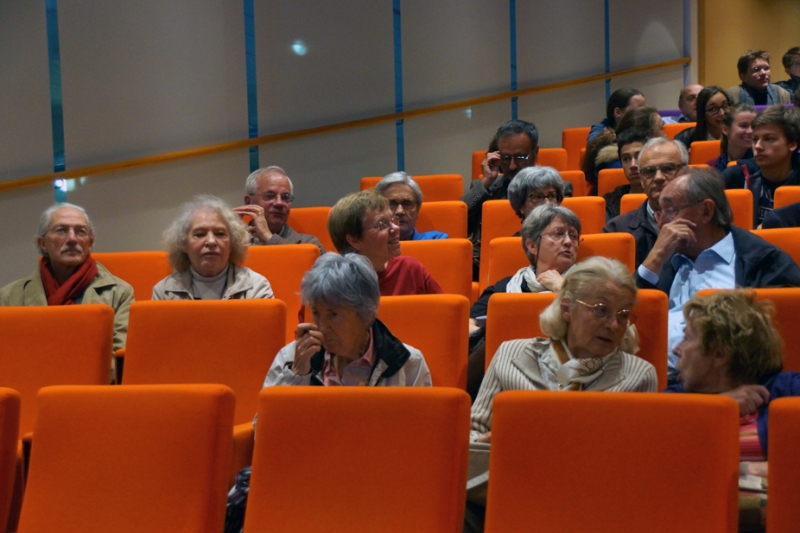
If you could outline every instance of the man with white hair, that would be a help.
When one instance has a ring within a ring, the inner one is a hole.
[[[252,237],[250,243],[255,245],[296,244],[314,244],[320,248],[321,253],[326,252],[316,236],[296,232],[286,224],[294,200],[293,189],[293,184],[282,168],[275,166],[270,166],[255,171],[249,175],[246,181],[246,193],[243,205],[234,209],[234,212],[240,216],[246,215],[252,217],[252,222],[247,227]]]
[[[94,229],[85,210],[77,205],[63,203],[50,206],[40,217],[37,240],[37,246],[42,256],[36,269],[32,274],[0,289],[0,306],[32,306],[86,304],[107,304],[115,311],[113,350],[123,348],[126,342],[129,308],[134,299],[134,289],[126,282],[112,275],[106,268],[91,257],[94,241]]]

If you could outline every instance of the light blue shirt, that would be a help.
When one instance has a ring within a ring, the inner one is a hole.
[[[713,246],[701,252],[694,262],[682,254],[675,254],[671,259],[671,263],[676,273],[669,294],[668,331],[668,376],[671,381],[677,377],[676,363],[678,358],[673,353],[673,349],[682,340],[685,326],[685,319],[683,313],[683,305],[698,291],[709,288],[722,289],[731,289],[735,287],[735,263],[736,255],[732,233],[730,232]],[[658,282],[658,276],[640,264],[638,272],[641,277],[655,286]]]

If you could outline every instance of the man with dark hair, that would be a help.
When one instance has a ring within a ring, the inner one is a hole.
[[[742,82],[740,85],[729,88],[726,91],[732,104],[744,102],[754,105],[770,105],[791,103],[791,94],[781,87],[770,83],[770,73],[769,54],[762,50],[750,50],[741,56],[737,64],[739,77]]]
[[[604,233],[625,232],[632,234],[636,243],[635,263],[637,267],[644,261],[658,238],[659,229],[655,214],[660,210],[659,197],[666,184],[685,171],[689,162],[689,155],[683,143],[662,137],[650,139],[641,147],[635,165],[639,173],[643,189],[649,198],[637,209],[611,219],[602,230]]]
[[[628,129],[620,134],[616,139],[618,156],[626,178],[630,184],[617,187],[611,192],[603,196],[606,202],[606,219],[610,220],[620,214],[620,205],[622,196],[631,193],[645,193],[642,183],[637,160],[640,152],[648,139],[646,134],[636,129]]]
[[[696,106],[698,94],[704,87],[698,84],[690,84],[683,88],[680,93],[678,102],[678,106],[682,113],[677,117],[665,117],[663,120],[664,124],[676,123],[697,122],[697,117]]]
[[[746,188],[752,191],[754,200],[754,223],[756,227],[760,225],[766,214],[774,208],[774,192],[781,185],[800,185],[800,155],[796,152],[800,143],[800,111],[796,108],[785,108],[779,104],[766,109],[756,116],[752,123],[754,160],[756,166],[745,164],[731,167],[725,170],[723,176],[726,189]]]
[[[800,47],[793,47],[785,53],[782,59],[782,64],[787,75],[789,75],[790,79],[785,81],[780,81],[774,84],[784,89],[791,94],[793,94],[800,89]]]
[[[519,120],[511,120],[501,125],[495,134],[490,144],[490,149],[482,163],[483,176],[479,179],[473,180],[468,191],[460,199],[468,205],[468,233],[473,243],[474,264],[473,269],[473,278],[477,281],[480,252],[480,240],[483,203],[489,200],[507,198],[508,184],[521,169],[535,165],[539,149],[538,142],[538,131],[533,123]]]
[[[619,120],[628,110],[645,106],[646,102],[642,93],[638,89],[627,87],[623,87],[613,92],[607,101],[606,114],[606,118],[599,123],[592,126],[586,142],[591,141],[596,136],[606,129],[616,129]]]
[[[635,274],[639,288],[659,289],[669,296],[668,329],[669,378],[672,383],[677,379],[676,359],[672,350],[682,338],[685,322],[682,310],[684,303],[700,290],[709,288],[724,289],[738,287],[754,288],[800,286],[800,267],[785,253],[747,230],[732,226],[732,212],[716,170],[692,168],[687,174],[677,177],[666,186],[659,197],[660,210],[658,220],[660,231],[656,243]]]

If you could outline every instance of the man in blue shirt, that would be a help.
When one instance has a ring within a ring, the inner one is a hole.
[[[449,236],[442,231],[433,230],[420,233],[415,227],[423,201],[422,191],[416,181],[406,173],[401,171],[389,174],[379,181],[375,187],[376,192],[388,199],[390,208],[400,228],[400,240],[423,240],[444,239]]]
[[[732,212],[719,177],[710,170],[691,168],[688,174],[677,177],[666,186],[659,197],[660,211],[657,216],[660,232],[653,248],[636,272],[637,285],[641,288],[654,288],[664,291],[669,297],[668,329],[669,333],[668,350],[669,378],[673,382],[678,374],[675,365],[677,359],[672,350],[682,338],[685,324],[682,307],[698,291],[709,288],[723,289],[738,287],[754,288],[800,286],[800,269],[786,253],[748,231],[732,226]]]

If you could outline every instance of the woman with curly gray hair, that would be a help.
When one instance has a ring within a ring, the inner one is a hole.
[[[538,206],[549,204],[560,205],[565,195],[565,183],[559,173],[555,168],[544,166],[533,166],[520,170],[508,185],[508,197],[511,207],[520,219],[524,221],[528,215]]]
[[[261,275],[241,265],[246,256],[249,236],[241,220],[223,200],[213,196],[201,195],[181,207],[180,213],[164,233],[163,239],[174,273],[154,286],[152,300],[202,300],[257,298],[274,298],[270,283]]]

